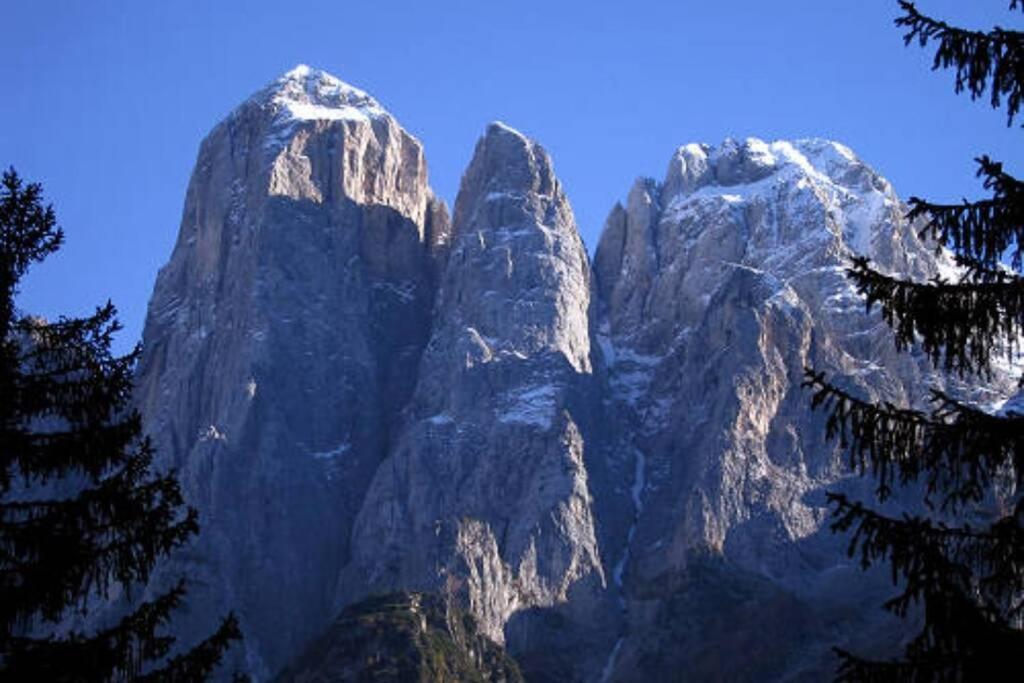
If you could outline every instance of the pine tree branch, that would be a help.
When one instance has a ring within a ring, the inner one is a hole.
[[[148,481],[149,458],[137,457],[128,463],[120,472],[71,500],[6,503],[0,506],[0,635],[9,634],[16,624],[34,614],[55,622],[71,607],[94,594],[106,595],[111,580],[130,587],[133,583],[146,581],[157,558],[180,546],[198,531],[195,509],[187,509],[182,513],[183,502],[180,489],[172,474]]]
[[[24,637],[0,640],[0,677],[9,680],[104,683],[113,680],[131,680],[138,677],[145,662],[165,657],[174,641],[174,637],[157,635],[157,631],[169,622],[171,612],[180,606],[185,592],[185,582],[181,581],[171,590],[152,601],[145,602],[114,626],[90,636],[75,632],[61,639],[51,637],[43,639]]]
[[[904,683],[909,681],[935,683],[964,683],[968,681],[998,681],[1007,667],[1016,665],[997,655],[994,661],[988,654],[969,656],[962,654],[949,656],[933,648],[911,658],[885,661],[865,659],[840,648],[833,648],[840,661],[835,680],[836,683]]]
[[[64,238],[63,232],[56,224],[56,218],[52,206],[43,204],[41,186],[36,183],[24,184],[12,167],[11,168],[4,172],[0,181],[0,339],[7,339],[13,318],[13,298],[18,281],[25,273],[31,263],[40,261],[60,248]]]
[[[11,402],[19,407],[19,417],[26,422],[39,417],[58,416],[75,426],[79,423],[107,419],[127,406],[131,398],[135,368],[140,352],[139,346],[129,355],[115,357],[108,351],[114,335],[120,328],[115,318],[116,310],[110,302],[88,318],[62,319],[54,323],[44,323],[29,318],[20,320],[17,325],[23,349],[16,362],[21,371],[11,382]]]
[[[945,526],[920,517],[889,518],[839,494],[828,494],[830,503],[835,505],[833,531],[853,532],[847,554],[860,557],[861,566],[865,569],[879,562],[888,562],[894,584],[902,584],[902,591],[885,604],[886,609],[903,618],[913,604],[922,605],[926,622],[920,634],[908,645],[904,660],[883,662],[864,659],[838,649],[841,660],[838,680],[990,680],[992,675],[1006,670],[1007,658],[1024,646],[1024,634],[1013,626],[1024,581],[1024,531],[1020,524],[1022,508],[1000,519],[983,531]]]
[[[935,671],[923,671],[921,667],[917,667],[905,661],[881,661],[864,659],[839,647],[833,649],[840,661],[836,674],[835,683],[893,683],[905,681],[926,680],[936,680]]]
[[[984,187],[992,192],[992,199],[957,204],[934,204],[913,196],[909,201],[910,209],[906,219],[913,221],[923,217],[927,223],[918,235],[923,238],[929,237],[949,248],[962,259],[973,262],[982,270],[997,270],[1008,251],[1014,268],[1020,271],[1024,252],[1024,184],[1004,171],[1002,164],[984,156],[975,160],[979,165],[978,176],[985,178]]]
[[[997,519],[987,529],[977,530],[969,526],[951,527],[923,517],[906,515],[901,519],[890,518],[866,507],[842,494],[828,493],[828,502],[834,505],[832,529],[837,532],[853,531],[848,550],[849,557],[859,556],[862,568],[866,569],[880,561],[890,563],[893,582],[905,581],[903,592],[885,605],[900,617],[905,616],[911,603],[927,601],[931,594],[959,595],[973,604],[971,598],[982,598],[983,610],[988,622],[1008,622],[1008,612],[1016,608],[1016,599],[1024,588],[1024,533],[1017,512]]]
[[[235,619],[228,617],[215,635],[190,652],[166,660],[162,669],[152,668],[168,656],[174,638],[156,633],[182,601],[183,583],[154,601],[146,602],[114,626],[90,636],[52,626],[75,608],[87,616],[91,600],[107,597],[112,582],[121,584],[130,603],[132,587],[146,581],[157,561],[198,531],[195,510],[186,507],[174,474],[151,475],[152,447],[141,435],[141,418],[130,407],[134,371],[140,349],[118,358],[109,350],[120,328],[112,303],[99,307],[92,316],[46,322],[28,316],[17,319],[13,296],[26,269],[59,248],[63,238],[51,207],[42,204],[39,184],[24,185],[12,169],[0,180],[0,679],[15,681],[125,681],[138,679],[144,670],[152,670],[154,680],[192,681],[207,677],[230,641],[240,636]],[[12,494],[12,478],[20,477],[25,484]],[[52,492],[38,486],[50,480],[56,482]]]
[[[956,253],[953,257],[957,266],[963,269],[963,275],[955,280],[950,280],[953,284],[976,283],[1017,284],[1024,283],[1021,276],[1000,265],[990,267],[978,260]]]
[[[55,321],[47,321],[31,316],[22,317],[13,326],[13,331],[25,336],[27,352],[22,356],[25,362],[34,361],[37,370],[47,370],[53,367],[56,359],[70,357],[79,363],[90,364],[99,360],[113,358],[110,349],[114,335],[123,328],[117,318],[117,308],[109,301],[89,316],[69,318],[63,316]],[[128,357],[137,356],[139,352],[137,348]]]
[[[927,16],[918,11],[912,2],[899,0],[905,14],[895,20],[896,25],[907,29],[904,38],[905,45],[917,41],[922,48],[932,41],[938,42],[932,66],[933,70],[955,68],[955,93],[968,91],[972,99],[978,99],[989,89],[991,106],[996,109],[1006,102],[1009,126],[1011,125],[1020,108],[1022,98],[1021,85],[1024,81],[1024,34],[996,27],[988,32],[963,30]]]
[[[163,666],[140,677],[136,683],[190,683],[206,680],[219,664],[223,654],[233,641],[241,640],[242,636],[237,619],[233,613],[224,619],[216,632],[187,652],[174,657]],[[240,680],[237,676],[235,680]]]
[[[907,201],[911,209],[906,218],[910,221],[927,216],[928,223],[919,233],[919,237],[932,239],[959,254],[968,254],[986,267],[991,268],[998,264],[1003,254],[1012,247],[1012,260],[1014,267],[1019,268],[1021,261],[1021,248],[1017,245],[1024,234],[1024,203],[1001,200],[983,200],[958,204],[936,204],[927,202],[917,197],[912,197]]]
[[[17,454],[8,461],[15,473],[27,482],[34,480],[44,483],[51,480],[81,472],[95,482],[115,468],[122,466],[133,455],[125,446],[136,439],[141,430],[141,423],[138,414],[133,414],[123,420],[107,424],[89,425],[78,429],[36,433],[21,431],[12,432],[0,431],[0,453]],[[0,491],[6,490],[7,486],[0,482]]]
[[[866,299],[865,305],[868,312],[878,303],[886,323],[893,329],[897,349],[902,351],[917,343],[935,366],[964,376],[971,373],[990,374],[994,350],[1013,356],[1024,333],[1024,280],[1017,277],[995,282],[948,283],[939,278],[928,283],[906,281],[874,271],[865,257],[855,257],[847,275]]]
[[[827,411],[827,438],[838,439],[848,455],[850,468],[861,474],[871,473],[877,483],[877,496],[884,501],[896,486],[924,480],[929,503],[932,496],[940,496],[941,507],[954,510],[966,504],[979,501],[992,480],[1008,470],[1018,486],[1024,485],[1024,416],[995,416],[963,404],[938,391],[932,391],[933,410],[929,413],[897,407],[888,402],[876,404],[858,398],[827,381],[825,373],[807,368],[803,387],[813,390],[812,409],[822,408]]]
[[[126,356],[114,357],[109,351],[113,333],[119,329],[115,308],[109,303],[87,318],[62,319],[55,323],[43,323],[26,317],[15,324],[16,335],[1,345],[0,354],[3,358],[0,385],[4,398],[0,413],[0,494],[10,489],[12,475],[37,477],[44,480],[76,470],[86,472],[94,481],[111,468],[119,466],[126,456],[123,446],[141,434],[141,421],[136,413],[122,414],[130,402],[138,350]]]

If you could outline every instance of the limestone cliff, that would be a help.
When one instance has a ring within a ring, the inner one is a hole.
[[[219,612],[238,610],[245,635],[246,667],[264,677],[281,667],[330,620],[337,574],[349,558],[351,526],[377,465],[387,452],[389,427],[411,389],[420,354],[429,334],[435,273],[448,241],[446,211],[429,190],[422,146],[370,97],[325,73],[300,66],[249,99],[211,132],[201,146],[187,194],[179,236],[168,264],[160,271],[147,317],[137,400],[164,464],[180,469],[189,502],[202,512],[201,543],[165,570],[169,577],[184,571],[192,580],[187,634],[201,634]]]

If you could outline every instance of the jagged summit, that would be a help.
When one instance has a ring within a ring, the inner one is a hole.
[[[848,171],[859,168],[868,169],[848,147],[838,142],[820,138],[767,141],[752,137],[739,141],[729,137],[717,146],[693,143],[680,146],[670,160],[664,186],[670,196],[692,192],[703,187],[732,187],[756,183],[776,173],[795,173],[830,182],[845,182]]]
[[[561,187],[556,177],[550,157],[541,145],[519,131],[500,121],[490,123],[477,143],[472,160],[462,180],[455,212],[478,211],[477,202],[489,203],[501,199],[518,201],[530,197],[538,201],[548,201],[562,197]]]
[[[236,602],[245,635],[245,667],[258,680],[268,679],[332,618],[330,597],[347,552],[345,543],[376,463],[384,459],[388,425],[412,388],[434,298],[434,269],[445,251],[449,220],[429,186],[422,146],[368,95],[319,70],[299,66],[265,87],[213,128],[200,147],[174,252],[158,277],[144,334],[147,357],[141,367],[136,400],[166,466],[202,473],[184,484],[185,494],[210,521],[203,553],[205,571],[197,580],[192,627],[202,633],[221,596],[233,595],[231,585],[248,586]]]
[[[658,201],[665,214],[684,216],[693,213],[702,203],[713,202],[735,207],[776,202],[784,195],[789,196],[793,206],[808,215],[825,211],[819,220],[799,221],[806,229],[773,231],[768,246],[773,249],[808,238],[819,239],[830,234],[840,239],[845,247],[860,254],[872,255],[875,233],[880,229],[891,232],[899,207],[899,200],[890,184],[857,157],[851,149],[839,142],[818,138],[766,141],[751,137],[741,141],[727,138],[719,145],[691,144],[680,146],[670,160],[664,181],[658,188]]]

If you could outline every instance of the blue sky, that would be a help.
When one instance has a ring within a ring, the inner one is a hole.
[[[192,165],[202,137],[240,101],[298,63],[309,63],[370,92],[424,143],[434,189],[451,203],[476,140],[489,120],[500,119],[536,138],[549,150],[572,202],[584,239],[592,251],[607,212],[640,174],[661,177],[674,147],[691,141],[717,143],[726,136],[776,138],[819,136],[841,140],[894,183],[898,193],[952,201],[979,193],[971,159],[983,152],[1006,161],[1011,171],[1024,172],[1019,130],[1006,128],[1003,114],[952,92],[952,75],[930,72],[930,53],[904,46],[892,20],[897,14],[896,0],[824,0],[624,2],[317,2],[103,2],[33,0],[7,4],[0,28],[0,166],[14,165],[25,178],[42,182],[67,234],[66,247],[26,277],[19,302],[23,309],[49,316],[84,313],[110,297],[120,307],[126,328],[119,345],[126,349],[138,338],[156,272],[170,254]],[[1005,11],[1006,0],[918,0],[919,9],[964,25],[1022,27],[1024,20]]]

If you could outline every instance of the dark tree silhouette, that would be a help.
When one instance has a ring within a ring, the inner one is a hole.
[[[1011,411],[992,415],[935,389],[931,391],[932,409],[922,411],[863,401],[832,384],[823,373],[808,370],[805,384],[813,390],[812,406],[827,410],[827,434],[847,449],[851,468],[876,480],[878,501],[884,501],[897,486],[918,483],[928,515],[888,517],[840,493],[829,494],[834,531],[852,533],[848,552],[866,567],[887,563],[900,592],[884,606],[902,618],[917,604],[924,624],[897,661],[872,661],[839,649],[838,681],[952,681],[1001,680],[1019,670],[1024,644],[1024,497],[1024,415]],[[1007,173],[1000,164],[984,155],[975,161],[990,199],[947,205],[911,198],[908,219],[925,225],[921,233],[952,252],[965,274],[957,281],[911,282],[876,271],[866,258],[855,258],[847,273],[865,299],[868,311],[878,305],[901,350],[917,344],[936,367],[977,382],[991,379],[994,359],[1017,352],[1024,328],[1024,280],[1021,275],[1024,228],[1024,184]],[[955,69],[955,89],[977,99],[988,93],[993,108],[1006,107],[1010,126],[1019,113],[1024,72],[1024,33],[998,28],[985,32],[963,30],[922,14],[913,3],[901,1],[902,14],[895,23],[905,30],[905,43],[937,44],[933,69]],[[996,503],[997,513],[981,516],[981,502]],[[1012,0],[1009,10],[1024,9],[1024,2]]]
[[[39,184],[24,184],[13,169],[4,173],[0,190],[0,679],[7,681],[198,681],[210,675],[230,641],[241,637],[234,616],[228,615],[214,634],[187,653],[167,658],[175,639],[160,632],[184,597],[183,582],[156,599],[132,606],[133,611],[103,630],[86,634],[63,626],[69,617],[85,614],[116,585],[128,590],[147,579],[156,561],[199,531],[195,511],[186,508],[175,477],[151,473],[153,451],[148,440],[142,437],[140,415],[129,408],[133,371],[140,349],[120,358],[111,353],[112,336],[120,329],[114,308],[109,302],[87,318],[64,318],[49,323],[20,314],[14,302],[20,280],[30,266],[58,250],[64,238],[51,207],[44,204]]]

